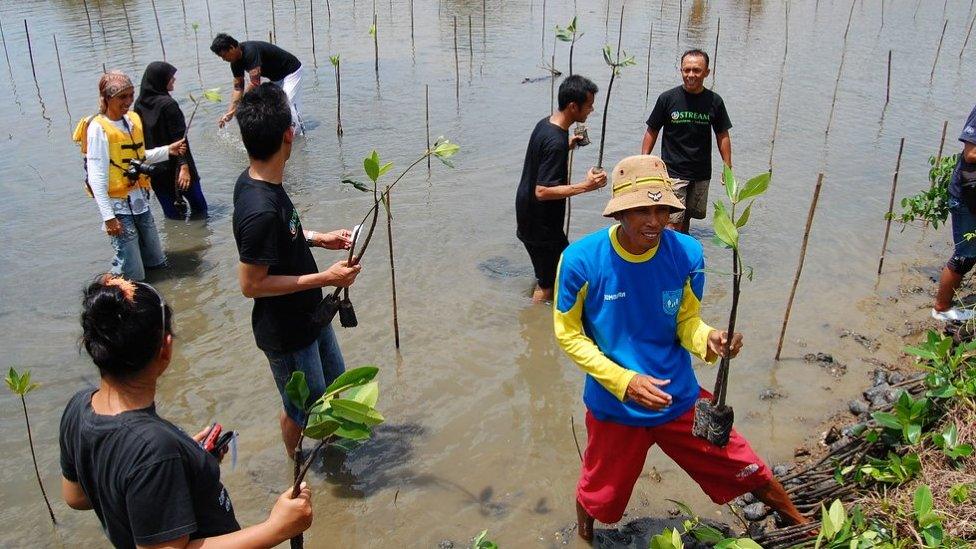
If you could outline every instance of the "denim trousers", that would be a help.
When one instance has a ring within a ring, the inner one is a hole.
[[[111,244],[115,252],[110,272],[138,282],[145,278],[145,272],[147,268],[156,268],[165,266],[167,261],[151,211],[147,209],[144,213],[133,215],[120,214],[116,216],[123,228],[123,234],[119,236],[111,236]]]

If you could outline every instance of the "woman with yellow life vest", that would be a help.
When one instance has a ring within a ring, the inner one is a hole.
[[[166,259],[149,205],[149,197],[151,165],[186,152],[185,139],[146,151],[141,119],[135,112],[128,112],[134,98],[134,88],[130,79],[122,72],[112,71],[102,75],[99,84],[99,114],[83,119],[74,132],[74,139],[81,146],[86,162],[88,192],[95,200],[115,252],[111,272],[133,280],[143,280],[146,270],[166,266]]]

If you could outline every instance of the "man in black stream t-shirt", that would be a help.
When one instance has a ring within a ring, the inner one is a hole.
[[[551,301],[559,257],[569,243],[563,227],[566,205],[566,198],[601,188],[607,183],[606,174],[589,171],[585,181],[573,185],[568,182],[568,153],[582,137],[575,135],[569,138],[568,129],[574,123],[583,123],[593,110],[594,95],[599,90],[593,82],[579,75],[573,75],[566,78],[559,87],[557,112],[539,121],[532,132],[527,148],[521,177],[516,196],[517,237],[522,241],[530,257],[537,281],[533,294],[533,303]]]
[[[709,182],[711,178],[711,132],[714,131],[723,162],[731,167],[732,163],[731,139],[728,133],[732,126],[722,98],[716,93],[703,87],[709,72],[709,56],[701,50],[693,49],[684,53],[681,62],[682,85],[663,92],[659,97],[647,121],[647,129],[642,142],[641,154],[651,154],[663,126],[664,132],[661,149],[661,156],[668,168],[669,174],[675,181],[674,192],[687,208],[683,212],[673,213],[670,221],[672,228],[687,233],[689,229],[689,216],[698,219],[706,218],[708,204],[707,199]]]
[[[298,213],[282,185],[285,164],[290,155],[294,132],[286,96],[279,87],[266,82],[242,95],[237,114],[242,140],[249,155],[250,165],[238,178],[234,191],[233,230],[239,253],[239,277],[242,294],[253,299],[252,325],[257,346],[267,355],[284,409],[279,417],[286,450],[292,457],[305,419],[305,413],[292,405],[285,392],[285,385],[294,371],[303,371],[310,390],[309,403],[318,398],[335,378],[344,371],[344,363],[331,325],[319,326],[312,317],[322,297],[321,287],[349,287],[361,269],[360,265],[348,266],[344,259],[320,273],[308,246],[337,250],[346,249],[351,245],[349,230],[320,233],[303,229]]]
[[[218,121],[218,126],[222,128],[233,118],[241,95],[247,90],[260,84],[263,76],[283,89],[288,98],[293,121],[297,126],[298,134],[304,134],[304,125],[299,110],[302,74],[302,66],[299,60],[291,53],[271,43],[260,41],[247,41],[238,43],[232,36],[222,33],[214,38],[210,50],[230,64],[233,77],[233,91],[228,110]],[[248,79],[245,85],[245,73]]]

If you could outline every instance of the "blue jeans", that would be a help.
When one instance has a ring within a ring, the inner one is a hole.
[[[285,391],[285,387],[293,372],[300,371],[304,373],[309,390],[309,398],[305,405],[309,405],[320,397],[325,391],[326,387],[345,371],[344,361],[331,324],[322,329],[317,339],[304,348],[290,352],[265,352],[286,413],[298,426],[303,426],[305,421],[305,413],[292,404]]]
[[[976,215],[971,212],[966,205],[961,202],[958,198],[950,195],[948,202],[950,210],[954,248],[953,256],[963,258],[972,258],[976,257],[976,238],[967,240],[965,235],[971,233],[976,233]]]
[[[111,236],[111,243],[115,253],[112,263],[111,273],[139,282],[145,278],[145,269],[165,266],[167,261],[151,211],[147,210],[143,213],[134,215],[116,215],[123,228],[123,234],[119,236]]]

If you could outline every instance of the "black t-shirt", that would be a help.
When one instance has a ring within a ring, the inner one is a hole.
[[[217,536],[239,530],[229,495],[221,482],[218,462],[183,431],[157,415],[154,406],[110,416],[96,414],[91,406],[91,397],[97,390],[89,388],[75,394],[65,408],[60,425],[60,462],[63,478],[78,483],[91,503],[111,543],[118,548],[132,548],[174,540],[186,535],[193,539]]]
[[[241,263],[267,265],[269,275],[303,275],[318,272],[314,258],[305,240],[299,214],[282,186],[254,179],[244,170],[236,182],[234,193],[233,231]],[[307,346],[316,339],[321,327],[313,322],[312,316],[322,297],[321,289],[315,288],[280,296],[255,298],[252,313],[252,326],[257,346],[263,351],[276,352],[291,352]]]
[[[234,77],[244,77],[244,73],[260,66],[262,76],[272,81],[280,81],[286,76],[301,68],[301,62],[291,53],[271,43],[260,41],[246,41],[239,43],[243,53],[239,60],[231,63],[231,69]]]
[[[664,133],[661,146],[661,156],[667,167],[670,177],[694,181],[707,180],[711,179],[711,157],[712,131],[719,133],[729,130],[732,125],[722,98],[716,92],[706,89],[696,95],[688,92],[681,86],[666,91],[660,95],[647,121],[647,126],[652,130],[658,131],[664,126]]]
[[[542,201],[538,200],[535,195],[536,184],[550,187],[568,184],[567,166],[569,149],[568,140],[568,131],[550,122],[547,116],[537,123],[531,135],[527,148],[521,178],[516,196],[517,235],[521,241],[532,244],[556,243],[564,241],[563,223],[566,205],[565,199]]]

